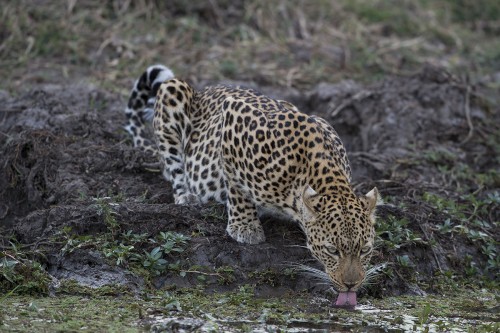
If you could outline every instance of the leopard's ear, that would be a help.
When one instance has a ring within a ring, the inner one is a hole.
[[[368,213],[373,224],[375,224],[375,216],[376,206],[384,204],[383,203],[383,201],[376,187],[374,187],[374,188],[361,198],[361,200],[363,203],[365,209]]]
[[[302,198],[307,212],[304,212],[306,221],[310,221],[315,219],[319,210],[319,200],[321,196],[310,186],[306,185],[303,191]]]

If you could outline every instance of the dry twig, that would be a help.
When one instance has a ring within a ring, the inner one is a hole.
[[[338,115],[342,110],[351,105],[355,102],[357,102],[372,96],[374,93],[371,91],[365,90],[363,90],[356,94],[346,101],[335,107],[335,104],[332,102],[329,103],[328,107],[330,114],[332,118]]]
[[[466,87],[464,103],[464,108],[467,121],[469,127],[469,131],[467,136],[461,143],[462,145],[466,143],[471,139],[474,132],[474,128],[471,117],[470,104],[470,85],[467,85]]]

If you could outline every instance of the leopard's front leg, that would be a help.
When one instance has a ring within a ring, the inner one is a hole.
[[[228,186],[228,199],[227,203],[228,213],[228,224],[226,230],[231,237],[240,243],[257,244],[265,241],[265,235],[260,221],[258,218],[255,204],[250,200],[248,196],[243,193],[233,184],[229,181]]]
[[[240,142],[243,144],[245,141],[241,136],[240,131],[235,131],[233,127],[241,125],[236,122],[239,115],[237,111],[233,107],[235,100],[231,98],[227,98],[222,108],[223,118],[223,123],[221,147],[220,155],[222,168],[224,173],[228,200],[227,199],[228,219],[227,232],[232,238],[241,243],[254,244],[260,243],[265,241],[265,235],[260,221],[258,218],[256,206],[251,194],[245,186],[242,174],[242,166],[237,163],[236,159],[239,151],[241,151]]]
[[[191,120],[190,119],[191,107],[194,91],[187,83],[178,79],[173,79],[163,83],[159,88],[155,105],[153,125],[155,139],[163,169],[163,175],[166,180],[171,182],[174,192],[175,204],[186,204],[199,203],[198,197],[190,191],[186,177],[185,166],[185,157],[184,152],[192,130]]]

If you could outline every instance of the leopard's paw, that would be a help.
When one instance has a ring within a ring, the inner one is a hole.
[[[265,236],[264,231],[259,220],[254,221],[242,223],[229,223],[226,230],[231,237],[240,243],[252,244],[256,244],[261,243],[265,241]]]
[[[175,198],[175,204],[180,205],[197,205],[201,203],[200,199],[196,195],[191,193],[186,193],[188,194],[183,194]]]

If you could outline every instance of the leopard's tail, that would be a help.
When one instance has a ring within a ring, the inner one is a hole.
[[[151,122],[154,116],[154,106],[158,90],[161,84],[165,81],[174,78],[174,74],[168,67],[161,65],[154,65],[149,67],[135,82],[132,89],[125,112],[127,119],[127,124],[124,129],[133,137],[134,146],[156,154],[156,150],[151,141],[145,137],[146,123]]]

